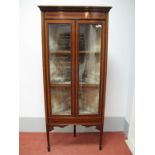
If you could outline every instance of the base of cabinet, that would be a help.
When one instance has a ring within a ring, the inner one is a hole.
[[[96,128],[100,130],[99,133],[99,150],[102,150],[103,144],[102,145],[103,141],[103,124],[99,124],[101,125],[96,125]],[[46,133],[47,137],[47,149],[49,153],[51,150],[50,135],[50,131],[54,129],[54,126],[48,126],[47,129]],[[77,130],[76,129],[76,125],[74,125],[73,128],[73,136],[76,137]],[[63,127],[68,126],[66,125],[58,125],[56,126]],[[91,125],[83,125],[88,127],[89,126],[93,126]]]
[[[84,116],[82,117],[52,117],[48,119],[48,126],[65,126],[70,124],[77,125],[93,126],[97,126],[101,124],[102,120],[102,118],[97,116],[94,117],[90,116]]]

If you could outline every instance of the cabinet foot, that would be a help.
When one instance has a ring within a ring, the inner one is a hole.
[[[50,151],[50,132],[48,128],[47,129],[46,133],[47,139],[47,147],[49,153]]]
[[[99,146],[99,150],[102,150],[102,146]]]
[[[101,125],[100,128],[100,132],[99,145],[99,150],[102,150],[102,145],[103,133],[103,125]]]
[[[76,137],[76,125],[74,125],[74,137]]]

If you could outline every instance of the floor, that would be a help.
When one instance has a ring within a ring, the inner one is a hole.
[[[47,152],[46,138],[46,134],[44,133],[20,133],[20,142],[19,147],[20,145],[19,154],[22,155],[132,155],[125,142],[125,137],[123,133],[124,132],[105,132],[103,135],[103,148],[100,152],[98,142],[99,144],[99,134],[97,133],[78,133],[76,137],[75,136],[74,138],[72,133],[51,133],[50,137],[51,139],[51,152]]]

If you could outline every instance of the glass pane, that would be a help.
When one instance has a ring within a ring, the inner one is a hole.
[[[71,56],[69,55],[64,56],[60,55],[52,54],[50,57],[50,80],[51,84],[71,84]]]
[[[51,94],[52,110],[52,114],[55,115],[70,115],[71,113],[71,101],[70,88],[52,88]]]
[[[71,24],[49,24],[49,55],[50,81],[52,86],[51,89],[51,98],[52,110],[52,114],[61,115],[70,115],[71,113],[71,98],[70,100],[71,92]]]
[[[50,79],[51,83],[66,83],[70,84],[71,82],[71,25],[69,24],[49,24],[49,47],[50,57],[49,55],[50,61]]]
[[[80,24],[79,27],[79,114],[98,114],[99,98],[99,93],[100,75],[100,64],[101,44],[101,33],[102,25],[98,24]]]
[[[79,102],[80,115],[81,114],[97,114],[98,112],[98,105],[99,97],[98,88],[94,88],[92,89],[88,88],[84,88],[84,89],[80,87]]]

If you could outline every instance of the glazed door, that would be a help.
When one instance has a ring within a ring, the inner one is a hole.
[[[78,20],[76,24],[76,31],[77,37],[76,42],[77,46],[76,53],[76,68],[77,72],[76,89],[76,111],[77,115],[99,115],[101,111],[100,110],[101,103],[100,101],[102,94],[101,96],[100,91],[101,85],[100,87],[101,67],[101,59],[102,53],[103,47],[102,49],[103,43],[102,45],[103,39],[104,21],[88,20]]]
[[[75,31],[74,28],[75,28],[74,21],[72,20],[46,20],[45,27],[46,32],[45,36],[47,40],[46,43],[46,57],[48,60],[47,68],[48,72],[48,89],[50,93],[49,95],[48,93],[48,104],[50,111],[50,115],[64,116],[73,116],[74,114],[74,75],[74,46],[75,42],[74,37],[76,35],[73,35]]]

